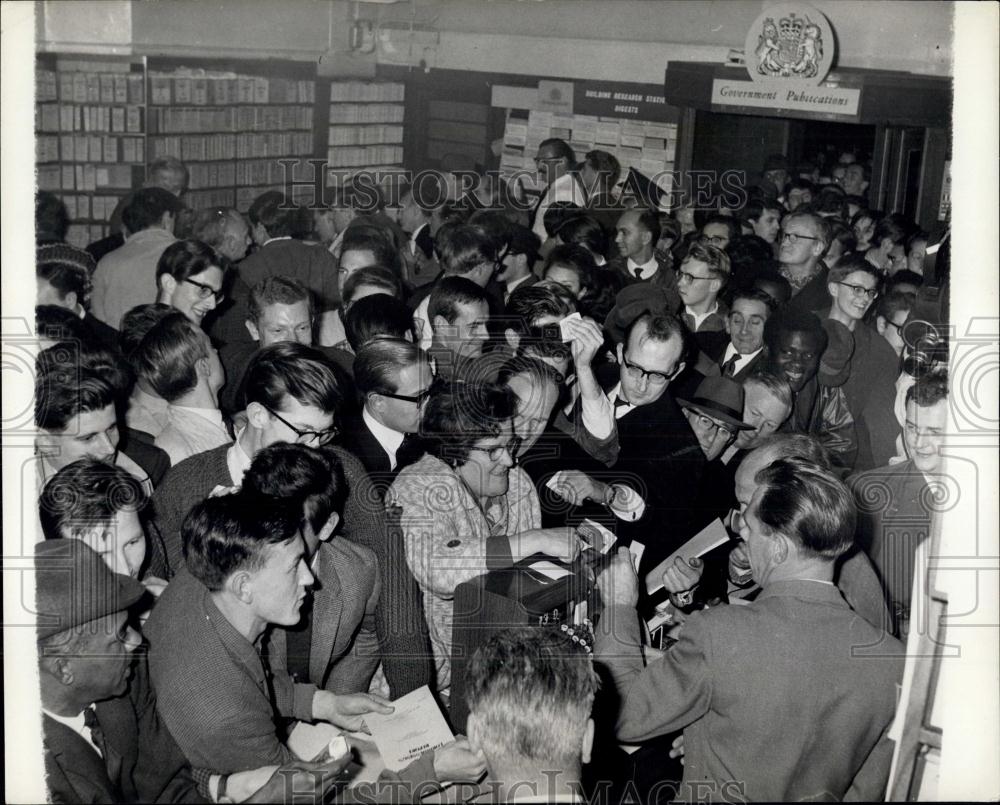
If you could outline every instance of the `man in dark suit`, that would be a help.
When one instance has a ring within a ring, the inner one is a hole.
[[[740,533],[747,545],[751,571],[763,588],[756,600],[747,606],[720,606],[693,613],[686,620],[678,640],[662,660],[644,668],[635,607],[639,585],[629,554],[623,550],[597,580],[605,606],[596,637],[594,659],[610,672],[621,702],[616,726],[619,740],[644,741],[683,728],[686,761],[678,799],[725,801],[878,800],[883,797],[894,747],[887,734],[892,722],[904,663],[902,644],[852,611],[833,582],[837,558],[853,545],[855,512],[849,491],[829,470],[800,459],[786,458],[775,462],[757,473],[749,501],[743,498]]]
[[[201,802],[185,759],[158,718],[142,656],[134,664],[134,654],[142,639],[127,623],[129,611],[147,596],[145,588],[133,578],[113,573],[94,551],[77,538],[39,542],[35,551],[38,628],[39,673],[43,715],[43,737],[47,782],[53,802]],[[130,682],[133,663],[136,673]]]
[[[429,395],[433,380],[433,373],[426,354],[415,345],[405,340],[385,339],[373,342],[359,351],[354,364],[356,390],[362,400],[362,413],[345,428],[344,446],[362,462],[376,488],[383,494],[402,468],[419,457],[418,435],[424,402]]]
[[[702,373],[706,375],[719,375],[733,378],[736,382],[741,382],[764,364],[766,360],[763,337],[765,322],[775,308],[775,301],[765,292],[755,289],[737,289],[733,295],[730,308],[725,320],[725,332],[700,332],[695,335],[695,339],[702,352],[711,360],[711,366],[706,366]]]
[[[644,312],[625,329],[623,342],[617,346],[618,371],[602,372],[598,380],[588,368],[600,344],[588,344],[588,354],[578,355],[574,339],[574,358],[581,394],[578,420],[595,439],[607,439],[617,432],[617,456],[607,463],[621,475],[627,475],[646,504],[644,513],[633,522],[623,524],[622,534],[645,544],[641,568],[653,567],[704,525],[701,514],[690,506],[698,490],[706,459],[689,425],[667,385],[684,370],[684,337],[681,323],[669,314]]]

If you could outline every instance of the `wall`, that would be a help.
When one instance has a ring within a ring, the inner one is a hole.
[[[742,48],[751,21],[771,3],[754,0],[701,1],[681,0],[523,0],[419,0],[392,4],[358,3],[361,17],[380,23],[391,47],[379,49],[380,64],[418,64],[421,60],[436,68],[660,83],[668,60],[723,61],[730,48]],[[329,49],[344,50],[355,5],[344,0],[187,0],[82,0],[70,3],[46,0],[39,22],[39,42],[43,49],[116,52],[130,44],[136,53],[271,56],[312,61]],[[951,3],[813,0],[830,19],[839,39],[840,65],[947,76],[951,68]],[[418,35],[412,47],[406,28],[412,23],[438,31],[438,35]]]

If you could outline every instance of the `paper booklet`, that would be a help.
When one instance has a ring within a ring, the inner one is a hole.
[[[652,595],[663,588],[662,576],[668,567],[674,563],[675,558],[682,557],[685,561],[696,557],[700,557],[729,540],[729,534],[720,520],[718,517],[681,547],[670,555],[647,575],[645,581],[648,594]]]
[[[454,740],[454,736],[429,688],[425,685],[393,701],[394,712],[387,715],[370,713],[365,716],[365,722],[388,770],[399,771],[414,760],[424,751],[437,748]]]

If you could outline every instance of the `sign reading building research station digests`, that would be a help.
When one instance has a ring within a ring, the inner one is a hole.
[[[800,3],[784,3],[768,6],[754,22],[747,34],[744,51],[745,65],[751,81],[713,79],[711,101],[713,105],[810,112],[851,117],[857,116],[861,89],[826,85],[822,83],[833,61],[835,41],[832,29],[824,14],[811,6]]]

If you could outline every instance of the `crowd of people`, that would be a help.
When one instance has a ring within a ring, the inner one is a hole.
[[[741,205],[661,209],[663,191],[601,150],[577,158],[566,141],[551,139],[537,149],[541,195],[526,200],[495,176],[461,196],[445,176],[424,175],[392,206],[345,183],[309,209],[268,191],[241,211],[185,207],[186,166],[161,159],[114,213],[110,236],[82,250],[66,244],[67,213],[56,197],[40,192],[36,203],[39,356],[36,375],[39,659],[47,783],[56,802],[264,802],[343,797],[348,756],[298,759],[286,743],[297,721],[325,721],[348,732],[364,730],[366,714],[392,714],[392,701],[427,684],[447,714],[456,673],[463,672],[469,733],[381,776],[370,793],[377,801],[409,801],[454,782],[461,798],[632,801],[884,798],[914,581],[928,539],[948,401],[945,323],[926,312],[925,264],[936,251],[935,287],[943,284],[947,241],[868,203],[868,168],[852,154],[794,171],[780,155],[746,178]],[[460,670],[452,658],[457,586],[542,557],[591,576],[599,604],[577,623],[498,630]],[[580,525],[587,518],[610,525],[618,546],[593,572],[582,565],[601,548]],[[701,557],[685,552],[687,541],[717,521],[730,538]]]

